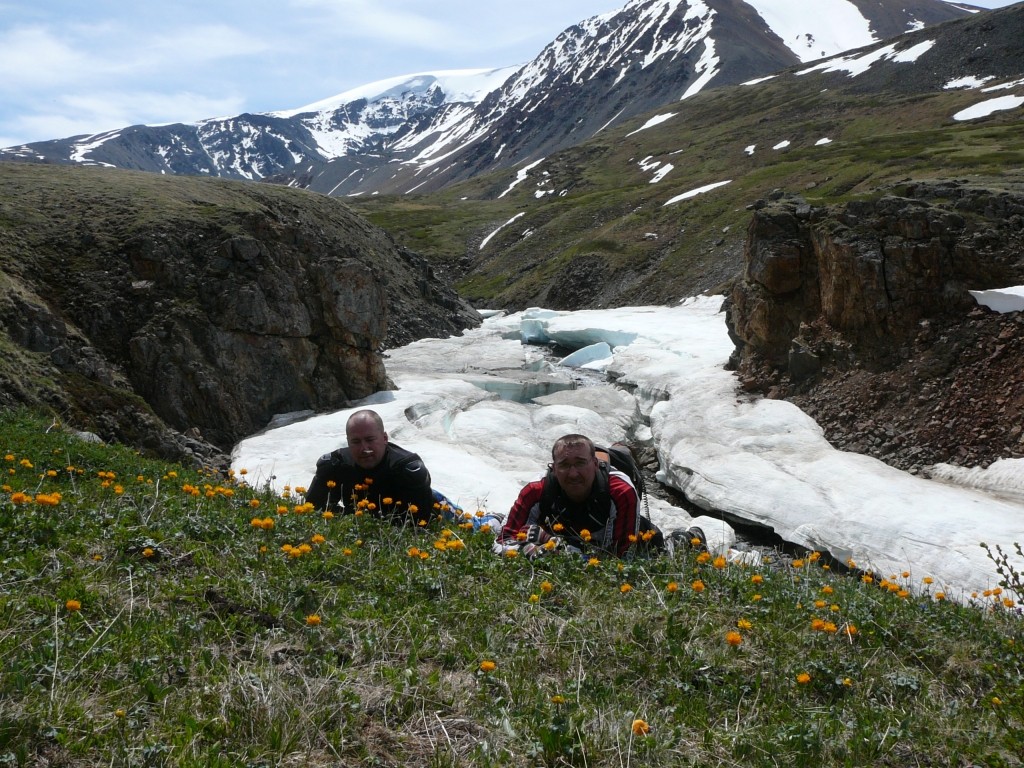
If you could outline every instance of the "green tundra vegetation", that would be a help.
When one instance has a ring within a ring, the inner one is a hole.
[[[225,475],[145,459],[130,449],[87,442],[48,419],[11,409],[0,414],[0,664],[0,764],[14,766],[274,766],[285,765],[564,766],[787,766],[1020,765],[1024,747],[1024,629],[1014,597],[1022,578],[1002,562],[1003,585],[969,596],[918,572],[870,573],[811,552],[778,552],[756,567],[727,562],[691,548],[654,559],[505,558],[491,554],[492,535],[444,512],[422,529],[393,528],[368,515],[331,517],[311,510],[296,487],[276,493],[243,472]]]

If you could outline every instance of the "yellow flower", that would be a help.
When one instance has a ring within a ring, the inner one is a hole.
[[[80,601],[73,599],[68,599],[65,603],[65,607],[69,612],[75,612],[80,611],[81,607]]]
[[[248,471],[246,468],[243,468],[239,469],[239,474],[244,476],[245,475],[246,475]]]
[[[843,631],[847,636],[851,638],[858,633],[858,628],[853,624],[851,623],[846,625],[843,629]]]
[[[824,594],[828,595],[833,594],[834,590],[833,587],[829,586],[830,585],[826,585],[822,587],[821,592]]]
[[[819,618],[813,618],[811,624],[812,630],[819,631],[823,631],[825,628],[825,621]]]
[[[506,549],[504,553],[507,558],[514,558],[518,557],[519,553],[517,549]]]
[[[1001,706],[1002,704],[1002,700],[997,696],[993,696],[991,699],[991,703],[995,706]]]
[[[630,584],[625,583],[620,586],[620,593],[625,594],[631,592],[633,588]]]
[[[305,622],[307,626],[318,626],[321,624],[322,620],[320,616],[316,614],[311,614],[306,617]]]
[[[931,585],[934,581],[932,577],[928,576],[922,579],[923,583],[927,585]]]
[[[553,531],[557,533],[563,532],[565,528],[562,523],[555,523],[553,526]]]
[[[803,559],[794,559],[791,564],[792,568],[798,569],[804,567],[805,563]]]
[[[543,581],[540,585],[541,591],[545,593],[549,593],[553,591],[553,585],[548,581]]]
[[[126,717],[126,711],[120,708],[115,710],[114,715],[117,718],[122,718]]]
[[[873,583],[874,579],[871,575],[867,574],[864,574],[861,579],[863,583],[869,584]]]
[[[754,574],[751,578],[751,582],[756,585],[762,584],[764,580],[763,576],[759,574]]]
[[[315,544],[321,544],[325,542],[325,537],[319,533],[315,534],[311,537],[311,542]]]
[[[322,514],[322,518],[326,520],[330,520],[334,518],[334,516],[333,512],[329,511],[324,511]]]
[[[748,620],[740,618],[736,623],[738,628],[742,630],[750,630],[752,627],[752,623]]]
[[[756,594],[751,597],[753,602],[757,602],[762,600],[762,595],[760,594]]]
[[[811,680],[810,673],[802,672],[797,675],[796,680],[798,684],[804,685],[808,684]]]
[[[565,697],[560,695],[555,695],[549,698],[552,704],[561,705],[566,703]]]
[[[261,503],[259,499],[249,499],[249,506],[254,509],[259,508],[259,507]]]
[[[815,607],[820,609],[825,607],[827,604],[825,600],[819,599],[815,601]]]
[[[344,548],[342,551],[343,556],[351,556],[353,551],[349,548]]]
[[[670,581],[666,586],[666,591],[670,592],[676,592],[678,589],[678,584],[674,581]]]
[[[704,591],[706,585],[699,579],[692,582],[691,586],[694,591],[699,593]]]
[[[580,538],[585,542],[589,542],[591,540],[592,536],[591,532],[587,529],[582,529],[579,533]]]
[[[696,561],[698,564],[702,564],[706,563],[711,560],[712,557],[710,553],[706,551],[703,551],[697,556]]]
[[[730,631],[726,633],[725,638],[726,643],[732,646],[739,646],[743,641],[742,635],[736,631]]]
[[[516,535],[517,541],[526,541],[528,537],[527,531],[519,531]]]
[[[587,563],[588,567],[595,567],[599,566],[601,561],[596,557],[590,557]]]
[[[647,735],[650,731],[650,727],[648,723],[642,719],[633,719],[631,726],[632,735],[641,736]]]
[[[148,558],[152,558],[155,554],[154,548],[149,547],[145,547],[142,552],[143,557]]]
[[[492,672],[496,669],[496,662],[489,660],[482,660],[479,666],[480,671],[487,673]]]
[[[538,603],[540,600],[540,595],[536,594],[531,594],[528,599],[528,600],[531,604]]]
[[[726,557],[720,555],[714,559],[713,563],[713,567],[717,569],[724,569],[727,564]]]
[[[937,591],[934,595],[935,600],[940,601],[945,600],[946,596],[944,592],[940,591]]]
[[[842,680],[844,687],[852,687],[853,683],[852,679],[848,677],[847,677]]]

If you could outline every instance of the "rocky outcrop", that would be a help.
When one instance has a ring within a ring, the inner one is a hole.
[[[940,461],[979,464],[1024,454],[1024,436],[1019,429],[1024,408],[1024,319],[1019,312],[1000,315],[978,306],[969,292],[1024,284],[1024,194],[975,188],[963,183],[929,182],[890,189],[876,197],[832,208],[815,208],[792,196],[756,203],[748,232],[745,274],[733,289],[727,314],[730,331],[737,346],[732,361],[746,389],[793,400],[818,420],[831,440],[841,447],[872,454],[904,469],[916,470]]]
[[[82,427],[173,459],[211,452],[202,442],[227,450],[237,439],[263,428],[276,413],[331,409],[389,386],[380,352],[387,346],[431,335],[449,335],[477,323],[478,316],[435,278],[426,263],[332,199],[295,190],[206,179],[159,177],[129,172],[0,165],[0,196],[5,243],[0,249],[4,293],[0,303],[0,340],[5,339],[13,357],[0,370],[4,393],[1,405],[44,404]]]

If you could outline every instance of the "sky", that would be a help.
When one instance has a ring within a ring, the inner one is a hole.
[[[379,79],[427,71],[502,67],[530,61],[565,28],[581,20],[622,7],[627,0],[498,0],[482,3],[465,0],[223,0],[168,0],[154,4],[125,0],[17,0],[0,0],[0,147],[99,132],[135,124],[158,124],[297,108]],[[1010,4],[1009,0],[976,0],[977,6],[994,7]]]
[[[910,586],[923,589],[927,577],[950,598],[970,603],[972,593],[994,588],[1001,579],[979,543],[1001,546],[1019,572],[1024,564],[1013,552],[1014,541],[1024,544],[1024,458],[1004,458],[984,468],[936,465],[940,482],[905,473],[867,456],[835,450],[825,439],[822,428],[793,404],[743,394],[725,364],[732,350],[719,297],[693,297],[676,305],[562,312],[539,309],[491,317],[480,327],[447,339],[426,339],[386,353],[385,365],[397,389],[376,394],[349,409],[286,424],[243,440],[233,451],[232,466],[256,487],[308,487],[318,457],[344,444],[344,423],[352,410],[367,406],[379,411],[391,441],[420,454],[432,475],[432,485],[468,512],[507,514],[522,485],[543,475],[555,440],[566,433],[583,433],[603,445],[620,439],[653,445],[660,460],[659,481],[681,491],[703,510],[714,510],[771,528],[789,542],[830,554],[886,578],[909,571]],[[688,528],[693,519],[686,511],[652,497],[649,517],[665,531]],[[1006,312],[1024,311],[1024,286],[974,294],[979,302]],[[733,537],[721,521],[702,525],[711,540],[728,543]],[[570,358],[545,362],[546,343],[577,350]],[[573,378],[583,385],[568,389]]]

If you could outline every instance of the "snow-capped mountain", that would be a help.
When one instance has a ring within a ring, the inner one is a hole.
[[[582,142],[609,126],[711,87],[734,84],[961,16],[976,10],[937,0],[816,0],[812,14],[800,0],[631,0],[619,10],[593,17],[565,30],[532,61],[521,67],[414,74],[372,83],[298,109],[211,119],[192,124],[133,126],[103,134],[42,142],[0,151],[0,159],[105,165],[174,174],[197,174],[285,183],[333,195],[427,191],[486,171],[539,159],[553,151]]]

